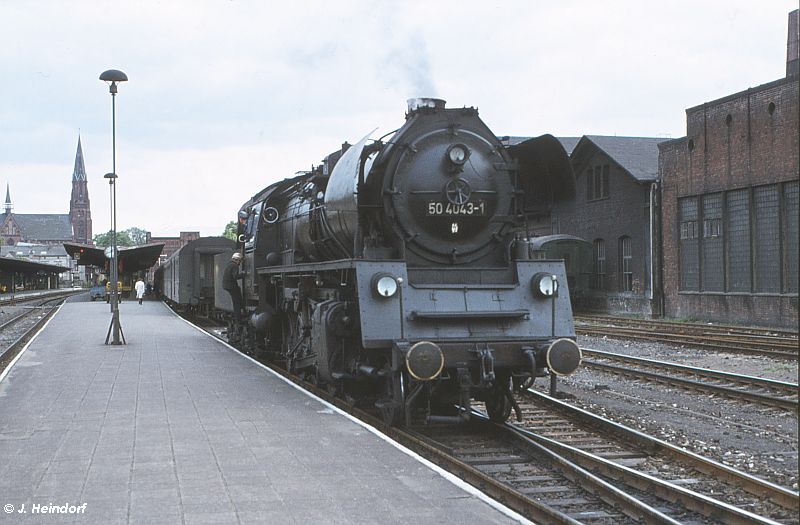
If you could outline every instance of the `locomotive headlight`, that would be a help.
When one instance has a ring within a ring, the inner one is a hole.
[[[534,294],[543,297],[552,297],[558,294],[558,280],[556,275],[545,273],[538,273],[531,279],[531,286]]]
[[[376,296],[387,298],[392,297],[397,293],[399,286],[397,279],[390,275],[386,274],[376,274],[372,280],[372,287]]]
[[[469,157],[470,151],[465,145],[461,144],[454,144],[448,148],[447,153],[447,157],[453,164],[458,165],[462,165],[466,162]]]

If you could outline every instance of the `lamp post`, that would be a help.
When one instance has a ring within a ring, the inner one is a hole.
[[[123,333],[120,341],[122,331],[119,318],[118,285],[118,252],[116,230],[116,150],[115,127],[115,99],[117,92],[117,84],[128,80],[127,75],[121,71],[112,69],[104,72],[100,75],[99,79],[108,83],[112,101],[112,159],[113,171],[103,177],[108,179],[111,188],[112,206],[112,243],[110,256],[111,274],[111,304],[112,318],[106,338],[105,344],[109,344],[109,337],[112,337],[111,345],[118,345],[125,344]]]

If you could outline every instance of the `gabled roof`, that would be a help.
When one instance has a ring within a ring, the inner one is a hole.
[[[573,154],[573,160],[577,159],[585,148],[593,146],[601,150],[606,154],[637,180],[641,182],[648,182],[658,180],[658,144],[671,139],[646,137],[629,137],[584,135],[574,149]]]
[[[12,213],[12,217],[20,230],[21,237],[27,240],[50,241],[68,241],[73,239],[73,234],[71,222],[68,214],[20,214]]]

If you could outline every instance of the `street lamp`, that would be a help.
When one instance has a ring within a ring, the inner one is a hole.
[[[121,71],[112,69],[104,72],[100,75],[99,79],[108,83],[112,101],[112,155],[113,171],[103,176],[109,180],[112,196],[112,243],[110,256],[111,270],[111,304],[112,318],[106,338],[105,344],[109,344],[109,337],[113,337],[111,344],[116,345],[126,344],[123,336],[119,318],[118,285],[118,252],[116,230],[116,151],[115,128],[115,99],[117,92],[117,84],[128,80],[127,75]],[[122,340],[119,339],[122,333]]]

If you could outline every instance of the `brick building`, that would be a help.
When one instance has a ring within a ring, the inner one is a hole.
[[[592,273],[589,280],[590,290],[584,295],[575,309],[648,315],[659,313],[659,296],[654,292],[653,265],[658,250],[651,240],[657,238],[659,216],[650,203],[657,198],[658,162],[658,143],[664,140],[660,138],[601,136],[586,135],[581,138],[569,156],[576,178],[576,195],[574,200],[554,206],[550,218],[552,234],[568,234],[580,237],[592,244]]]
[[[798,183],[800,138],[798,104],[798,14],[796,10],[790,13],[786,77],[687,109],[687,133],[685,137],[660,144],[659,171],[662,181],[664,315],[670,317],[798,327]]]

